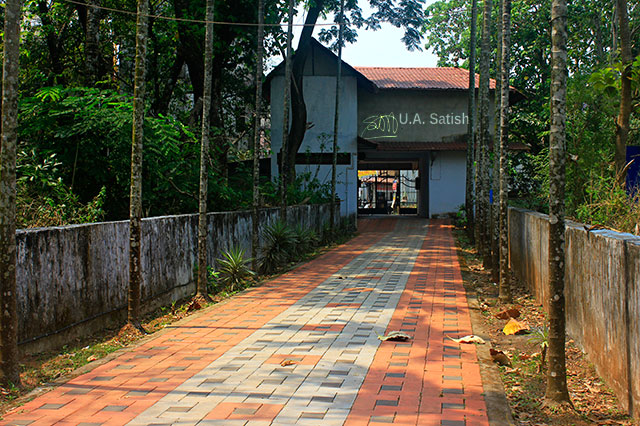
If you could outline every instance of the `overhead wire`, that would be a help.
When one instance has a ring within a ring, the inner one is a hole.
[[[214,21],[210,21],[198,19],[171,17],[171,16],[152,14],[146,14],[145,16],[149,18],[171,21],[192,23],[222,25],[231,26],[256,27],[260,24],[257,23],[247,22]],[[84,2],[76,0],[55,0],[57,1],[102,10],[124,14],[132,16],[137,16],[137,12],[129,10],[113,8],[105,6],[101,6],[93,4],[88,4]],[[332,23],[318,23],[314,24],[296,23],[291,24],[295,27],[300,27],[311,26],[315,27],[328,26],[326,27],[336,26],[336,22]],[[466,12],[467,8],[461,8],[458,10],[447,11],[447,13],[441,15],[447,15]],[[263,23],[264,26],[276,27],[286,25],[282,23]],[[434,17],[441,14],[433,14],[428,17]]]
[[[210,21],[197,19],[173,17],[164,15],[151,14],[147,14],[144,16],[151,18],[172,21],[207,24],[222,25],[235,26],[256,27],[260,25],[257,23],[221,21]],[[90,4],[75,0],[56,0],[63,2],[81,6],[113,12],[125,14],[133,16],[137,16],[137,12],[133,11]],[[335,23],[299,24],[294,23],[293,26],[299,27],[310,26],[335,26]],[[264,23],[263,26],[267,26],[276,27],[286,25],[281,23]]]

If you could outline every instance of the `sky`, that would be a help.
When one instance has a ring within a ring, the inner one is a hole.
[[[389,24],[383,23],[380,29],[376,31],[362,29],[358,30],[357,43],[347,44],[343,50],[343,60],[353,66],[409,67],[436,67],[438,57],[428,51],[409,51],[401,41],[404,31]],[[370,12],[368,0],[359,0],[360,6],[363,10],[363,16],[367,16]],[[294,20],[295,25],[304,23],[305,15],[304,10],[300,10]],[[293,46],[296,47],[302,27],[294,27],[294,39]],[[319,18],[318,23],[333,23],[333,17],[329,16],[327,22]],[[318,35],[320,28],[316,27],[314,31],[314,38]],[[432,3],[436,0],[426,0],[427,5]],[[276,64],[280,62],[281,58],[274,58]],[[286,33],[286,25],[282,28]]]

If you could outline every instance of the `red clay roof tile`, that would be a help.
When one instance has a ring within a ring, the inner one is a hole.
[[[443,89],[464,90],[468,90],[468,71],[464,69],[451,67],[425,68],[379,67],[353,67],[359,72],[374,83],[381,89],[409,89],[434,90]],[[490,89],[495,89],[495,80],[490,79]],[[476,73],[476,88],[479,81],[479,77]]]

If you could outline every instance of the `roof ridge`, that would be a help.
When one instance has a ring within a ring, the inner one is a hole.
[[[446,66],[448,67],[394,67],[374,66],[353,66],[354,68],[359,69],[453,69],[462,70],[466,72],[469,71],[465,69],[460,67]]]

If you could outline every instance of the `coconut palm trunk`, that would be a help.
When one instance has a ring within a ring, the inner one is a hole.
[[[10,384],[20,386],[20,378],[19,357],[17,343],[17,295],[16,268],[17,260],[16,237],[16,162],[17,136],[19,56],[21,10],[21,0],[6,0],[3,42],[4,47],[3,62],[2,103],[1,113],[2,127],[0,151],[0,307],[2,311],[0,315],[0,383],[6,386]]]
[[[475,73],[476,53],[477,13],[477,0],[472,0],[470,38],[469,75],[468,110],[468,128],[466,160],[466,172],[465,209],[467,220],[467,233],[472,243],[474,243],[474,224],[475,220],[474,205],[474,152],[476,143],[475,134],[476,110],[476,95],[475,91],[476,85]]]
[[[479,233],[480,241],[476,243],[483,258],[483,264],[485,268],[490,268],[491,260],[491,247],[489,235],[490,207],[489,198],[490,177],[489,170],[489,145],[490,141],[489,104],[489,72],[490,50],[490,35],[492,4],[492,0],[484,0],[483,23],[480,63],[480,80],[479,87],[480,109],[480,120],[478,179],[479,186],[478,197],[478,209]]]
[[[100,4],[99,0],[87,0],[86,13],[85,52],[86,74],[86,81],[87,85],[92,86],[96,84],[100,78],[100,57],[99,38],[98,38],[100,27],[99,8]]]
[[[142,188],[143,135],[144,119],[145,77],[145,65],[147,45],[149,0],[138,0],[138,7],[136,33],[136,48],[134,86],[133,113],[132,147],[131,164],[130,205],[129,283],[128,304],[128,322],[141,331],[140,316],[142,274],[141,253]]]
[[[199,196],[198,242],[198,273],[196,298],[209,299],[207,290],[208,280],[208,254],[207,243],[208,237],[207,214],[208,182],[209,144],[211,99],[213,66],[213,43],[214,29],[213,25],[214,15],[214,0],[207,0],[206,7],[206,19],[204,65],[203,100],[201,141]]]
[[[621,81],[621,95],[619,112],[616,123],[615,161],[616,171],[621,174],[620,180],[624,182],[624,173],[622,173],[626,162],[626,149],[630,128],[630,121],[632,97],[632,89],[631,70],[633,59],[631,48],[629,21],[627,4],[627,0],[616,0],[616,8],[618,19],[622,68]]]
[[[338,145],[340,93],[341,89],[342,61],[343,28],[344,14],[344,0],[341,0],[338,21],[339,28],[338,45],[338,55],[336,81],[335,96],[334,125],[332,152],[332,169],[331,192],[330,221],[331,231],[332,235],[335,235],[336,222],[336,207],[336,187],[337,165]]]
[[[283,92],[283,116],[282,143],[280,161],[280,194],[281,218],[286,221],[287,209],[287,186],[288,182],[287,173],[287,169],[290,165],[287,164],[287,156],[284,154],[288,151],[289,128],[289,117],[291,94],[290,90],[291,88],[292,60],[291,56],[292,52],[293,12],[294,7],[293,0],[289,0],[288,11],[288,17],[285,64],[285,74]]]
[[[258,261],[257,257],[259,241],[259,206],[260,202],[259,185],[259,159],[261,132],[262,102],[263,53],[264,35],[264,0],[259,0],[258,5],[257,51],[256,52],[256,70],[255,81],[256,85],[255,116],[253,146],[252,199],[252,249],[253,269],[257,271]]]
[[[500,175],[500,144],[501,124],[500,119],[502,108],[501,109],[502,95],[501,91],[502,79],[502,45],[503,41],[502,14],[504,0],[499,0],[497,15],[497,32],[496,37],[498,42],[495,66],[496,74],[495,80],[494,103],[494,124],[495,134],[493,148],[492,183],[493,202],[491,204],[491,218],[490,239],[492,248],[491,253],[492,259],[491,263],[492,267],[491,276],[494,283],[499,283],[499,260],[500,256],[499,251],[500,221],[499,216],[500,212],[499,207]]]
[[[567,0],[553,0],[551,8],[552,43],[551,112],[551,121],[549,138],[550,150],[549,179],[549,240],[548,244],[549,266],[549,339],[547,382],[545,397],[548,401],[559,402],[569,401],[566,379],[565,344],[565,298],[564,291],[565,257],[564,241],[565,235],[565,171],[566,113],[567,71]]]
[[[508,207],[507,203],[508,197],[507,153],[509,134],[509,91],[511,20],[511,0],[502,0],[502,8],[501,77],[500,126],[499,153],[499,207],[499,264],[494,264],[494,269],[499,269],[499,299],[501,303],[512,303],[512,297],[509,276],[508,230]]]

